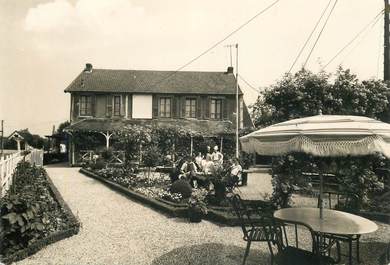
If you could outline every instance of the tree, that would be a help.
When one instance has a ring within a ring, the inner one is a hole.
[[[64,129],[70,125],[70,122],[68,121],[64,121],[66,122],[61,123],[58,127],[56,131],[56,133],[60,134],[63,133]]]
[[[23,149],[24,147],[24,142],[31,146],[32,147],[41,149],[43,148],[47,148],[48,146],[48,140],[36,134],[31,134],[28,129],[24,129],[16,131],[20,134],[21,134],[24,139],[22,146]],[[5,149],[16,149],[17,147],[16,141],[15,141],[11,139],[5,139],[4,146]]]
[[[258,97],[257,101],[253,106],[253,116],[256,127],[262,127],[288,120],[308,116],[317,115],[320,111],[324,114],[353,115],[357,115],[366,116],[383,120],[388,120],[390,92],[389,86],[383,81],[374,79],[359,81],[356,75],[351,73],[350,69],[344,69],[340,67],[336,73],[332,82],[330,74],[323,72],[316,74],[304,69],[294,74],[287,74],[279,81],[267,89]]]
[[[320,110],[324,114],[349,115],[365,116],[386,121],[390,120],[390,110],[389,106],[390,94],[389,86],[381,80],[372,79],[361,81],[348,69],[344,69],[340,67],[333,77],[329,73],[321,72],[316,74],[304,69],[294,74],[287,74],[278,82],[261,93],[253,107],[253,116],[256,127],[262,127],[292,119],[315,115],[319,114]],[[333,163],[337,165],[334,173],[340,181],[338,188],[342,191],[354,194],[350,208],[359,209],[368,204],[371,193],[383,191],[383,184],[374,173],[374,164],[377,159],[373,156],[366,157],[351,157],[339,158]],[[305,185],[299,177],[306,167],[307,172],[315,172],[316,168],[313,163],[313,159],[306,155],[300,154],[288,154],[274,159],[272,172],[274,189],[273,201],[280,206],[286,207],[294,187]]]

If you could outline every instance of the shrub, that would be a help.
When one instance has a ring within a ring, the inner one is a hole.
[[[39,239],[44,237],[53,232],[57,231],[66,226],[66,217],[58,203],[52,196],[50,188],[46,178],[46,173],[43,168],[38,168],[27,162],[20,162],[17,167],[13,176],[15,181],[10,193],[5,196],[1,201],[0,206],[0,212],[3,223],[4,233],[4,254],[7,255],[25,247]]]
[[[113,151],[112,148],[105,148],[101,153],[102,158],[106,161],[108,162],[112,159],[113,155]]]
[[[385,188],[383,182],[378,178],[374,172],[374,166],[382,164],[383,157],[375,155],[356,157],[328,158],[313,158],[312,156],[300,153],[296,153],[274,158],[272,166],[272,175],[273,193],[272,200],[278,207],[288,207],[292,193],[298,189],[305,188],[309,188],[310,178],[301,174],[304,172],[319,173],[318,165],[321,165],[321,171],[325,173],[330,173],[335,174],[337,187],[339,192],[354,195],[349,199],[349,204],[343,207],[353,210],[359,210],[369,205],[373,194],[381,191]],[[324,184],[328,181],[324,176]]]
[[[45,228],[43,221],[47,222],[47,219],[40,219],[40,203],[33,204],[34,198],[29,194],[20,194],[18,195],[12,195],[9,197],[4,199],[1,209],[1,213],[3,221],[5,238],[4,247],[6,250],[5,254],[14,252],[20,249],[25,248],[28,244],[32,243],[43,236],[43,231]]]
[[[143,162],[145,166],[149,167],[153,167],[159,164],[162,158],[161,157],[161,150],[155,145],[151,145],[153,146],[149,146],[145,151],[143,155]]]
[[[93,170],[98,170],[102,169],[106,167],[106,164],[104,160],[103,159],[99,159],[95,162],[97,163],[93,163],[90,165]]]
[[[181,194],[184,199],[190,198],[192,193],[192,188],[190,184],[186,181],[181,179],[179,179],[172,184],[171,189],[171,193],[177,193]]]

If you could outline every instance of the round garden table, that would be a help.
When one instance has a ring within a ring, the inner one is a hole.
[[[378,226],[373,222],[365,218],[352,214],[340,211],[328,209],[323,209],[323,219],[320,218],[320,212],[319,208],[284,208],[286,209],[281,209],[274,212],[274,217],[279,220],[291,223],[305,226],[312,230],[317,235],[327,235],[336,240],[348,241],[349,245],[349,261],[352,265],[352,241],[356,241],[357,247],[357,259],[359,262],[359,239],[361,235],[374,232],[378,229]]]

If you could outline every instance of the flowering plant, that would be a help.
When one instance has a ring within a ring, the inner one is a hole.
[[[194,189],[191,196],[188,201],[188,207],[193,210],[201,212],[204,214],[207,214],[208,212],[207,205],[205,202],[205,198],[208,193],[209,192],[205,189]]]

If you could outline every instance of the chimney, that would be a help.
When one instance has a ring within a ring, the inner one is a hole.
[[[91,73],[93,68],[92,64],[88,63],[87,63],[85,67],[84,72],[88,72]]]
[[[227,74],[233,74],[234,68],[231,66],[230,65],[227,69],[226,75]]]

